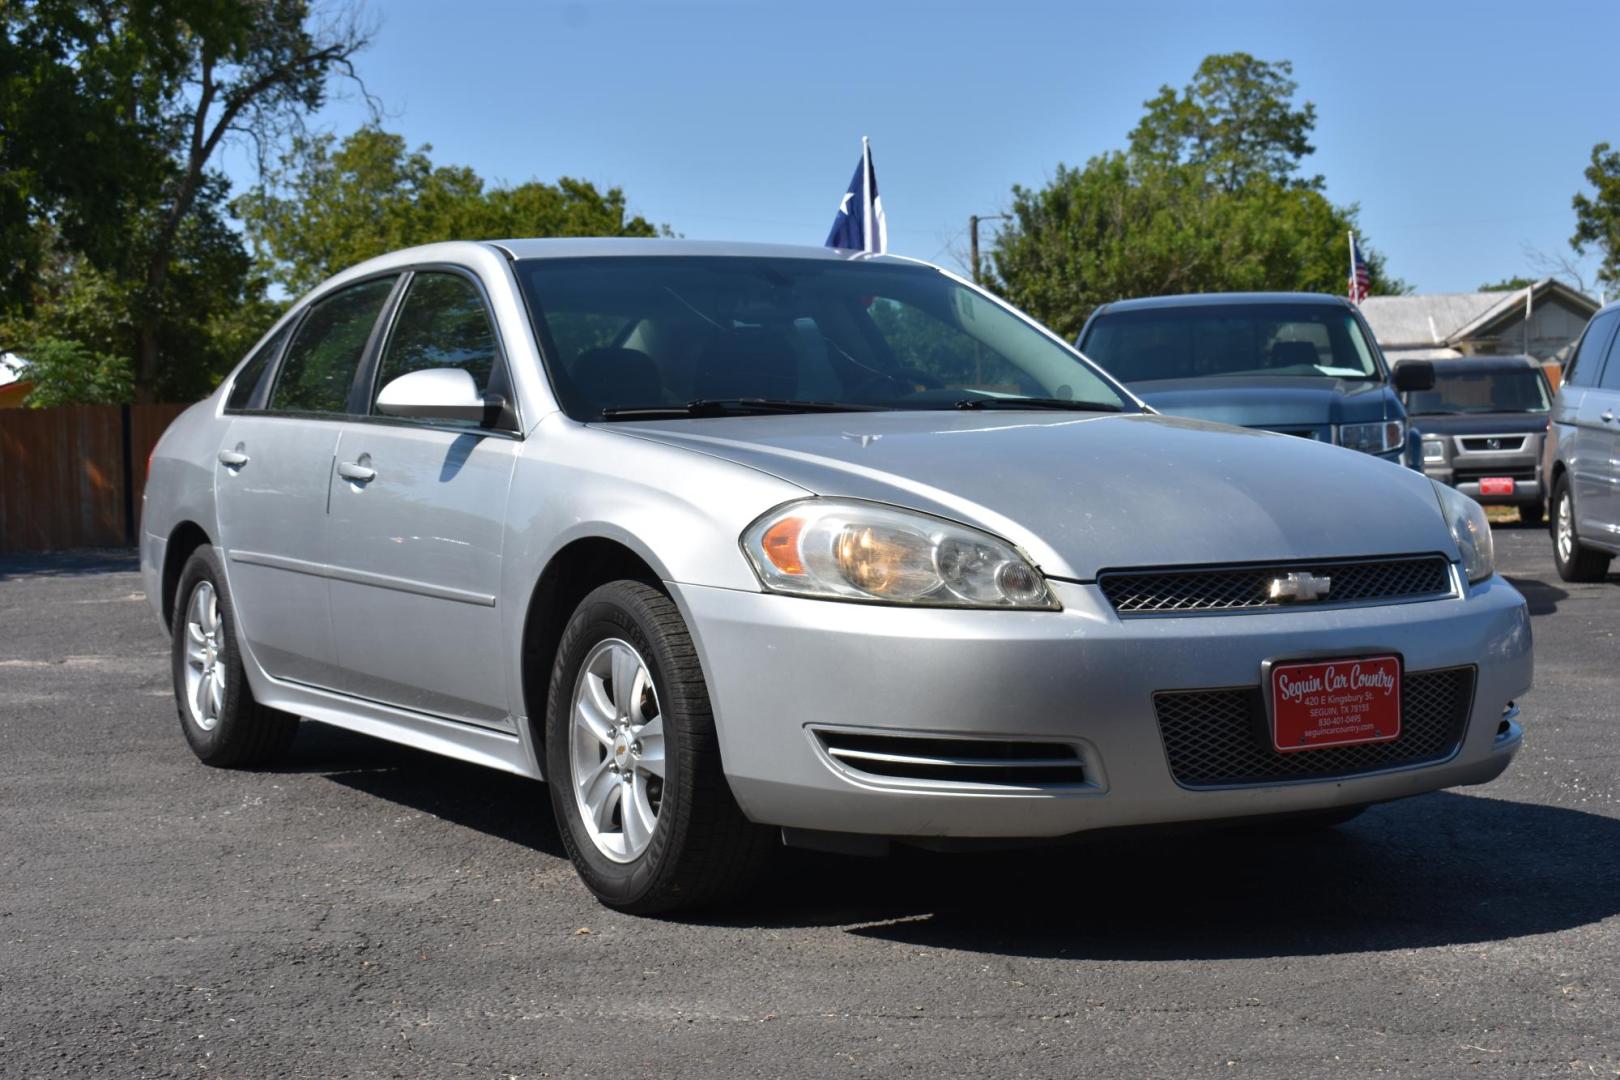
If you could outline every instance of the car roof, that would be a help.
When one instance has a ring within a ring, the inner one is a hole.
[[[1541,368],[1540,362],[1526,355],[1492,355],[1439,358],[1431,360],[1438,374],[1467,371],[1502,371]]]
[[[1342,307],[1351,306],[1345,298],[1324,294],[1300,292],[1225,292],[1170,295],[1135,298],[1109,302],[1097,310],[1099,314],[1103,311],[1131,311],[1206,306],[1244,304],[1295,304],[1316,306],[1327,305]]]
[[[666,238],[600,238],[538,238],[497,240],[487,242],[514,259],[669,256],[674,257],[739,257],[782,258],[915,264],[917,260],[820,246],[690,240]]]

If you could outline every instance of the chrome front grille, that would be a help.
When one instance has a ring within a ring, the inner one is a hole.
[[[1084,760],[1076,746],[1062,742],[1016,739],[991,739],[857,729],[812,727],[811,731],[821,748],[837,767],[867,779],[977,788],[1040,789],[1091,785]]]
[[[1439,554],[1362,560],[1347,560],[1234,567],[1112,570],[1099,573],[1098,584],[1111,605],[1122,616],[1180,613],[1213,613],[1292,606],[1306,608],[1328,604],[1371,604],[1440,597],[1454,592],[1449,562]],[[1314,602],[1298,603],[1272,598],[1271,583],[1276,578],[1305,573],[1331,579],[1329,593]]]
[[[1467,667],[1408,673],[1403,677],[1401,735],[1389,742],[1323,748],[1284,754],[1274,750],[1260,687],[1163,692],[1154,695],[1155,711],[1170,769],[1177,782],[1187,787],[1218,787],[1344,777],[1395,767],[1437,763],[1452,757],[1463,739],[1473,695],[1475,668]]]
[[[1486,435],[1484,436],[1462,436],[1457,439],[1460,449],[1465,452],[1484,452],[1488,453],[1501,452],[1517,452],[1523,450],[1527,435]]]

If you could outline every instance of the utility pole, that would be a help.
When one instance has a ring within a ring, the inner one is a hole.
[[[972,281],[976,285],[980,285],[982,280],[979,239],[979,225],[981,221],[998,220],[1006,220],[1010,216],[1005,214],[993,215],[970,215],[969,223],[970,241],[970,261]]]

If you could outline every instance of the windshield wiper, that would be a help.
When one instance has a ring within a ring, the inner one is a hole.
[[[953,404],[953,408],[965,410],[992,409],[1048,409],[1099,412],[1123,412],[1123,406],[1117,404],[1054,398],[1030,397],[987,397],[956,400]]]
[[[645,419],[721,417],[725,416],[872,411],[884,411],[888,406],[870,404],[813,400],[738,397],[697,399],[683,404],[658,404],[604,408],[599,416],[605,421]]]

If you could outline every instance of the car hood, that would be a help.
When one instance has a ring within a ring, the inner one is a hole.
[[[1049,576],[1087,581],[1106,568],[1305,559],[1438,551],[1456,554],[1431,484],[1418,473],[1367,455],[1297,438],[1151,414],[1115,415],[1052,413],[896,411],[617,423],[619,433],[726,459],[782,478],[817,495],[857,498],[909,507],[978,526],[1020,545]]]
[[[1418,415],[1410,417],[1411,426],[1424,433],[1452,435],[1507,434],[1544,432],[1548,429],[1549,413],[1506,412],[1502,413],[1452,415]]]
[[[1129,384],[1131,390],[1155,409],[1166,414],[1195,417],[1239,426],[1270,428],[1293,427],[1317,427],[1329,424],[1372,422],[1401,415],[1396,401],[1381,382],[1293,376],[1285,377],[1255,376],[1146,381]]]

